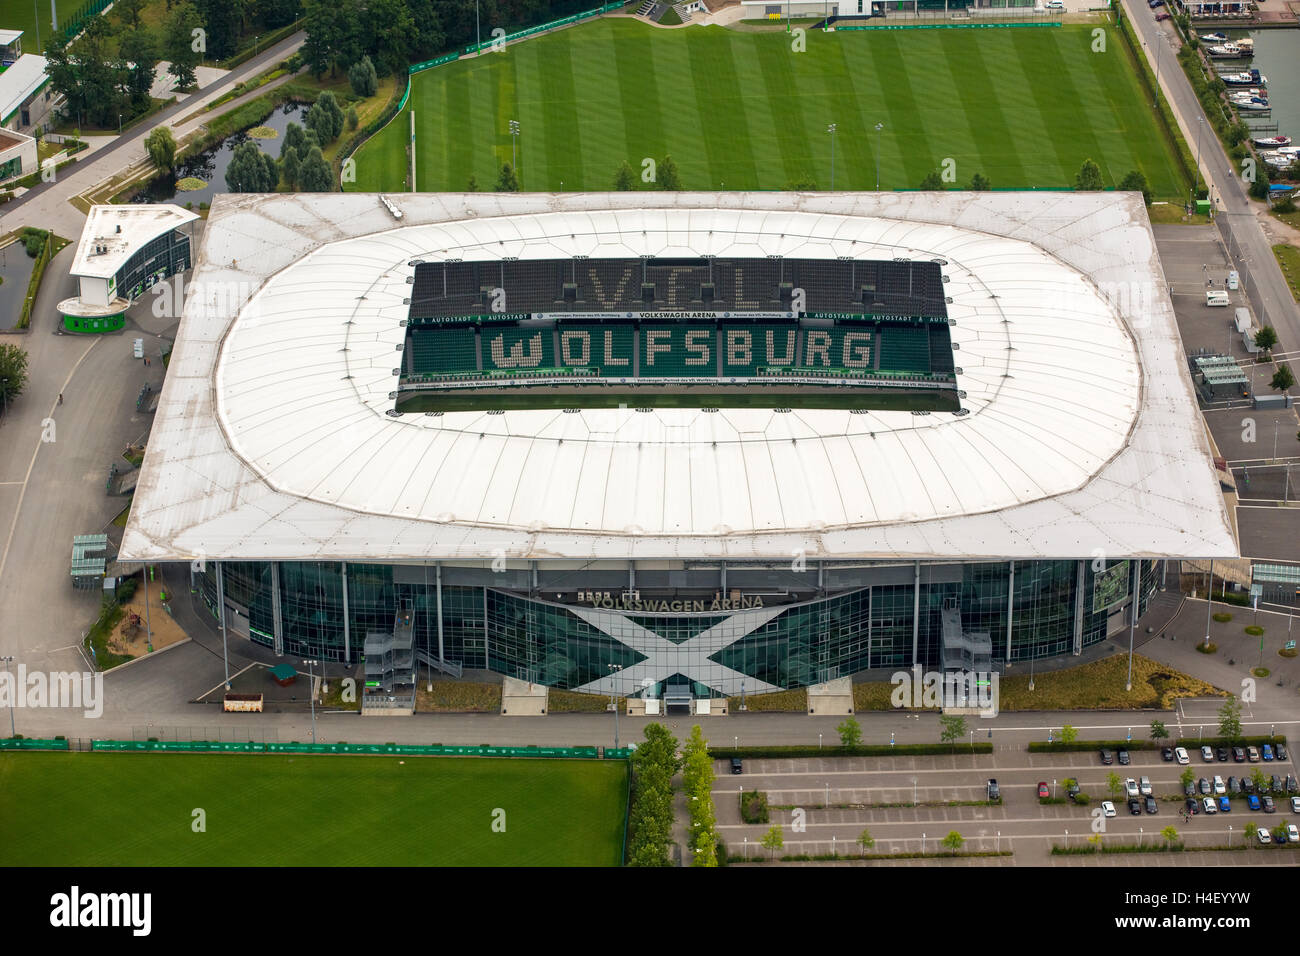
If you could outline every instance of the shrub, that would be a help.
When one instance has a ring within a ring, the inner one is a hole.
[[[769,823],[769,814],[766,793],[756,790],[746,793],[742,793],[740,797],[740,810],[743,821],[750,824]]]

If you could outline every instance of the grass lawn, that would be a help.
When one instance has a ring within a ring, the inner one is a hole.
[[[1273,246],[1274,253],[1295,299],[1300,302],[1300,249],[1290,245],[1283,244]]]
[[[521,122],[518,163],[523,190],[608,190],[624,159],[640,174],[643,158],[674,157],[684,189],[778,189],[802,179],[829,187],[831,139],[826,124],[835,122],[835,187],[865,191],[875,187],[877,122],[884,123],[878,159],[881,188],[914,188],[946,159],[955,161],[955,186],[963,186],[978,172],[998,188],[1069,187],[1085,158],[1097,160],[1109,186],[1135,168],[1145,173],[1155,198],[1181,200],[1184,194],[1174,159],[1119,39],[1111,28],[1106,53],[1092,53],[1092,26],[1030,29],[809,34],[807,53],[792,53],[785,32],[736,32],[713,26],[663,31],[630,19],[604,19],[512,45],[503,53],[465,59],[415,75],[407,110],[415,110],[419,189],[463,190],[472,174],[484,191],[493,188],[501,162],[511,161],[510,118]],[[404,189],[409,118],[401,114],[357,153],[358,191]]]
[[[0,0],[0,26],[6,29],[25,31],[21,39],[23,53],[40,53],[51,38],[52,34],[49,2],[43,2],[34,4],[29,0]],[[69,15],[82,5],[74,0],[69,6]],[[60,8],[61,24],[65,13]],[[39,27],[40,43],[37,42],[37,31]],[[36,19],[39,14],[39,25]]]
[[[618,865],[622,847],[627,775],[625,762],[529,759],[237,755],[0,753],[0,819],[25,821],[22,827],[9,827],[0,846],[0,865],[83,866],[111,865],[296,866],[417,865]],[[191,832],[193,809],[206,810],[206,833]],[[505,810],[506,832],[492,832],[493,810]]]

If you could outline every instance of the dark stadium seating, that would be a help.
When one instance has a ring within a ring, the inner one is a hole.
[[[759,367],[796,366],[798,361],[798,329],[793,323],[782,325],[767,323],[747,323],[742,324],[724,324],[721,329],[722,373],[724,377],[742,377],[756,375]],[[768,345],[769,335],[771,340],[771,351]]]
[[[481,338],[482,361],[484,370],[506,369],[527,370],[555,367],[551,332],[550,328],[504,327],[484,329]]]
[[[412,363],[409,371],[416,374],[442,374],[477,370],[475,347],[475,329],[462,327],[436,330],[412,330],[408,350]]]
[[[641,377],[688,377],[717,376],[716,328],[713,324],[676,322],[672,323],[647,323],[642,326],[639,335],[640,363],[639,373]],[[688,348],[689,333],[692,347]],[[667,345],[667,351],[659,351]]]
[[[930,357],[929,332],[927,328],[886,327],[882,336],[881,351],[879,366],[883,369],[910,372],[930,372]]]

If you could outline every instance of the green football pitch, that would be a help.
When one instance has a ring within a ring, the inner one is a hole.
[[[49,865],[351,866],[355,865],[614,866],[621,862],[627,792],[627,765],[622,761],[416,757],[0,753],[0,820],[6,821],[0,845],[0,866]],[[192,832],[192,813],[199,808],[206,814],[206,832]],[[504,811],[505,832],[493,832],[495,811]]]
[[[830,186],[831,123],[835,123],[835,188],[874,190],[878,157],[881,189],[913,188],[951,159],[955,186],[965,186],[977,172],[998,188],[1068,187],[1088,157],[1100,164],[1106,185],[1114,185],[1131,170],[1141,170],[1157,198],[1180,198],[1186,193],[1171,150],[1116,30],[1105,28],[1105,52],[1095,52],[1094,27],[839,32],[808,31],[806,52],[792,53],[790,38],[783,32],[738,32],[710,26],[665,31],[631,19],[604,19],[510,45],[505,52],[464,59],[415,74],[407,108],[416,114],[417,187],[422,191],[464,190],[472,175],[484,192],[494,188],[500,164],[512,160],[511,118],[520,122],[518,169],[524,191],[608,190],[625,159],[640,177],[643,158],[673,157],[684,189],[780,189],[800,180]],[[358,151],[355,190],[406,189],[410,120],[404,111]]]

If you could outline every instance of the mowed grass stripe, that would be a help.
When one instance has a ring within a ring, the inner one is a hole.
[[[958,159],[957,183],[966,188],[975,174],[982,174],[994,184],[1029,181],[1018,155],[1013,150],[994,155],[980,149],[975,133],[977,127],[981,138],[991,136],[995,142],[1011,143],[1015,141],[1002,106],[1002,99],[995,88],[982,44],[969,45],[961,43],[954,31],[943,31],[941,42],[946,54],[953,88],[960,99],[967,120],[965,141],[969,142],[968,155]]]
[[[1080,114],[1088,120],[1074,125],[1086,155],[1078,163],[1089,157],[1098,163],[1107,185],[1115,185],[1132,166],[1131,157],[1122,137],[1116,134],[1117,122],[1101,91],[1106,81],[1093,71],[1093,64],[1100,61],[1102,55],[1091,52],[1090,37],[1075,34],[1057,39],[1058,61],[1062,68],[1059,95],[1078,105]]]
[[[586,154],[578,120],[574,73],[575,66],[570,44],[572,30],[562,30],[546,38],[548,42],[539,62],[543,64],[539,86],[540,97],[535,108],[530,108],[520,136],[521,189],[525,191],[557,191],[561,180],[578,188],[583,176],[583,158]],[[531,136],[545,127],[544,147]]]
[[[836,137],[836,185],[838,189],[874,189],[878,146],[882,153],[887,148],[883,129],[879,135],[875,130],[876,123],[893,122],[885,104],[883,83],[871,51],[871,45],[837,44],[847,79],[846,88],[853,93],[862,136]]]
[[[778,37],[776,42],[754,42],[752,61],[757,64],[761,72],[761,89],[765,95],[773,123],[772,131],[782,178],[780,185],[788,181],[810,178],[820,183],[824,174],[815,164],[812,156],[804,109],[800,100],[794,93],[797,88],[794,72],[794,56],[807,56],[807,54],[792,54],[783,37]],[[774,182],[770,174],[776,171],[773,167],[763,185],[771,186]]]
[[[782,185],[799,175],[789,173],[792,157],[787,154],[787,146],[794,143],[795,135],[789,135],[794,124],[792,119],[781,115],[778,111],[782,105],[780,101],[772,98],[767,87],[765,65],[758,52],[767,48],[766,44],[753,45],[740,34],[728,34],[733,48],[733,62],[747,117],[750,153],[757,169],[757,183],[775,183]]]
[[[827,130],[828,124],[834,122],[837,128],[835,136],[835,184],[838,189],[874,187],[874,158],[867,149],[866,162],[871,171],[871,182],[862,181],[862,170],[854,167],[862,165],[847,161],[846,144],[869,144],[870,140],[860,106],[860,96],[844,79],[850,74],[841,44],[833,44],[826,48],[817,48],[818,77],[826,106],[824,117],[808,132],[813,145],[817,174],[812,178],[823,188],[830,188],[831,137]]]
[[[1059,134],[1057,117],[1043,110],[1037,89],[1045,70],[1051,69],[1051,48],[1044,44],[1041,50],[1025,52],[1016,46],[1012,37],[1001,34],[997,39],[998,47],[996,55],[986,48],[985,55],[997,65],[994,82],[1016,146],[1014,150],[1025,173],[1025,183],[1059,186],[1072,185],[1079,165],[1070,166],[1069,153],[1064,158],[1053,146]],[[1014,184],[993,179],[993,186],[1000,187]]]
[[[735,188],[755,188],[759,181],[751,151],[747,115],[736,73],[729,34],[719,31],[686,30],[686,42],[692,73],[696,78],[694,85],[695,108],[706,131],[703,140],[708,164],[704,176],[690,184],[691,188],[703,189],[716,188],[718,183],[729,182]]]
[[[1011,39],[1039,115],[1048,115],[1056,103],[1067,102],[1062,82],[1067,70],[1056,60],[1056,38],[1043,39],[1038,45],[1023,42],[1020,37],[1014,35]],[[1056,158],[1056,183],[1062,186],[1073,185],[1075,175],[1082,163],[1093,151],[1091,134],[1088,130],[1089,117],[1078,107],[1071,123],[1063,122],[1045,131],[1045,137],[1036,145]],[[1053,63],[1056,76],[1051,84],[1032,78],[1041,77],[1048,62]]]
[[[1140,169],[1147,178],[1149,187],[1157,194],[1176,195],[1187,187],[1176,166],[1163,160],[1169,152],[1168,140],[1144,87],[1133,71],[1129,54],[1118,35],[1112,31],[1108,36],[1107,57],[1114,57],[1113,61],[1099,64],[1095,69],[1108,81],[1104,84],[1106,100],[1112,115],[1116,117],[1121,135],[1133,158],[1132,168]]]
[[[661,85],[657,78],[655,60],[648,44],[624,31],[611,31],[613,36],[614,62],[617,71],[619,101],[605,109],[621,109],[625,124],[624,155],[617,158],[609,172],[611,186],[618,167],[624,159],[629,163],[639,185],[644,157],[661,158],[660,150],[666,140],[665,127],[658,94]]]
[[[476,176],[480,189],[491,189],[496,178],[487,174],[489,162],[477,162],[472,134],[471,88],[469,71],[464,68],[449,72],[445,80],[440,112],[413,105],[416,113],[416,143],[417,185],[420,190],[465,188],[470,176]],[[440,169],[431,169],[424,158],[424,150],[435,151],[440,141],[445,148],[446,164]],[[427,105],[434,97],[422,97],[421,101]],[[454,180],[463,176],[464,181],[453,185]]]
[[[656,76],[661,80],[651,95],[658,96],[660,113],[671,120],[665,124],[662,143],[648,143],[647,155],[659,163],[667,155],[671,155],[678,169],[684,188],[693,189],[705,188],[710,176],[706,139],[712,134],[704,129],[693,87],[704,79],[693,72],[690,55],[685,38],[694,28],[678,31],[657,31],[662,34],[673,33],[674,38],[665,44],[656,37],[647,43],[653,53]],[[654,28],[644,27],[648,32]]]
[[[916,42],[908,42],[909,49],[905,58],[898,35],[881,33],[871,35],[870,41],[876,69],[890,80],[883,99],[888,114],[881,140],[880,172],[882,187],[915,188],[928,173],[939,168],[932,146],[939,129],[929,130],[921,100],[914,94],[912,78],[916,76],[923,89],[924,101],[934,105],[936,95],[944,106],[940,120],[946,123],[951,91],[928,88],[926,63],[935,45],[933,37],[918,37]],[[869,188],[874,188],[874,168],[859,170],[859,178],[864,173],[872,177]]]
[[[627,122],[636,122],[636,113],[624,113],[618,87],[619,71],[617,61],[609,55],[610,40],[608,36],[597,44],[595,35],[572,31],[573,41],[571,54],[576,101],[575,112],[581,133],[582,155],[572,157],[579,160],[588,155],[598,158],[611,157],[607,167],[598,162],[577,164],[577,176],[582,188],[600,190],[611,188],[619,164],[625,155],[627,140]],[[564,176],[564,187],[566,191],[572,188],[569,177]]]
[[[143,754],[0,754],[0,819],[23,822],[0,841],[0,865],[91,866],[109,865],[304,866],[411,865],[619,865],[628,772],[621,761],[411,757]],[[206,833],[191,831],[193,809],[206,812]],[[493,811],[505,811],[505,832],[492,831]],[[148,812],[128,812],[143,805]]]

